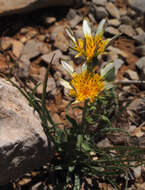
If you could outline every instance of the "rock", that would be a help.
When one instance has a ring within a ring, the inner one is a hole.
[[[20,55],[23,48],[23,44],[19,41],[8,37],[3,37],[1,41],[1,47],[3,51],[4,49],[4,51],[12,48],[12,53],[13,51],[14,57],[15,55],[17,59]]]
[[[118,59],[114,60],[115,71],[115,75],[117,75],[118,72],[121,67],[124,63],[125,62],[121,59]]]
[[[135,31],[132,27],[132,26],[124,24],[120,25],[119,29],[121,33],[122,33],[130,37],[134,37],[136,35]]]
[[[25,57],[23,56],[27,57],[28,60],[32,59],[30,58],[35,58],[37,56],[41,54],[41,50],[43,46],[43,43],[36,40],[32,40],[34,39],[30,40],[27,42],[22,50],[21,54],[21,58],[20,59],[22,59],[22,57]]]
[[[117,35],[120,33],[118,29],[111,26],[107,27],[105,30],[105,34],[110,37],[114,37],[112,36]]]
[[[3,37],[1,40],[1,44],[0,44],[3,51],[4,49],[4,51],[9,49],[12,48],[12,39],[8,37]]]
[[[76,30],[74,32],[76,36],[76,38],[84,38],[84,34],[81,26],[77,25],[79,26],[76,26]]]
[[[66,79],[70,79],[70,75],[66,72],[66,69],[65,71],[63,67],[60,63],[60,59],[66,59],[67,61],[68,57],[63,55],[60,50],[56,50],[48,54],[44,55],[41,56],[41,59],[46,63],[50,64],[50,62],[52,58],[53,55],[55,54],[53,61],[51,65],[56,72],[58,71],[67,77],[66,78]]]
[[[46,54],[45,54],[41,56],[41,59],[48,64],[50,64],[50,62],[54,54],[55,54],[52,64],[57,61],[59,62],[59,58],[60,60],[63,56],[60,50],[56,50],[50,53]]]
[[[52,29],[50,37],[51,40],[55,41],[56,37],[58,34],[58,33],[62,33],[63,32],[64,34],[66,26],[62,25],[57,25],[59,26],[56,26]]]
[[[134,38],[137,43],[143,45],[145,45],[145,31],[143,34],[135,36]]]
[[[69,42],[67,38],[65,36],[63,32],[59,32],[56,37],[55,39],[54,46],[59,49],[63,51],[64,52],[66,52],[68,50],[69,46]]]
[[[17,40],[13,40],[12,45],[12,50],[13,54],[17,57],[15,58],[19,58],[21,54],[22,50],[24,46],[21,42]]]
[[[44,16],[43,19],[44,24],[47,25],[51,25],[55,23],[56,21],[56,17],[52,16]]]
[[[68,20],[72,20],[77,14],[77,11],[74,9],[70,8],[66,16],[66,17]]]
[[[109,2],[106,4],[106,8],[110,15],[115,18],[120,19],[120,12],[119,11],[113,3]]]
[[[106,0],[100,0],[102,1],[98,0],[92,0],[93,3],[100,6],[105,6],[105,3],[108,1]]]
[[[71,5],[75,4],[75,6],[79,5],[81,2],[81,0],[60,0],[62,1],[56,0],[50,0],[46,1],[42,0],[22,0],[14,1],[10,0],[4,1],[6,0],[0,0],[1,9],[0,10],[0,15],[7,15],[15,13],[19,13],[28,12],[39,8],[43,8],[49,6],[58,6]]]
[[[77,14],[74,18],[69,21],[69,23],[71,27],[72,28],[73,28],[77,25],[82,21],[82,17],[78,15]]]
[[[52,143],[50,148],[48,146],[47,139],[43,131],[40,120],[39,120],[38,116],[28,104],[28,103],[25,99],[15,87],[11,86],[11,84],[3,79],[0,79],[0,106],[1,104],[0,113],[0,158],[1,156],[0,163],[0,184],[5,184],[12,180],[19,178],[27,172],[38,168],[49,161],[52,157],[53,153],[52,152]]]
[[[141,46],[136,47],[136,53],[140,56],[145,56],[145,45],[141,45]]]
[[[25,78],[29,76],[30,66],[31,62],[29,60],[26,56],[25,56],[21,57],[22,58],[18,61],[17,62],[17,63],[19,67],[17,69],[17,76],[21,78]]]
[[[97,147],[111,147],[112,146],[110,141],[106,138],[103,140],[98,143],[97,142]]]
[[[105,8],[103,7],[93,6],[94,8],[93,12],[96,20],[100,20],[107,17],[108,15],[108,14]]]
[[[56,95],[56,85],[55,80],[51,77],[49,77],[48,80],[47,85],[46,92],[52,94],[52,95]],[[42,83],[38,86],[37,91],[38,94],[42,94],[43,90],[43,80]]]
[[[128,0],[128,3],[130,7],[134,9],[143,13],[145,13],[145,1],[143,0]]]
[[[127,108],[127,110],[130,110],[139,114],[139,110],[144,108],[145,106],[145,100],[142,98],[135,98],[137,99],[133,100]]]
[[[121,8],[119,9],[120,13],[120,16],[124,16],[127,15],[128,11],[127,9]]]
[[[120,25],[120,21],[117,19],[109,19],[108,22],[108,26],[118,27]]]
[[[136,31],[138,35],[143,35],[144,34],[144,30],[140,27],[138,27],[137,26]]]
[[[139,78],[137,72],[136,72],[132,70],[129,69],[125,71],[124,76],[127,77],[132,80],[139,80]]]
[[[134,22],[129,16],[125,15],[120,18],[122,19],[120,19],[122,24],[131,25],[133,25]]]
[[[137,178],[141,177],[141,166],[139,166],[135,168],[132,168],[134,172],[135,178]]]
[[[139,75],[142,80],[145,80],[145,57],[140,58],[136,63],[136,66],[139,70],[141,74],[142,75]]]
[[[122,50],[121,50],[117,48],[115,48],[111,46],[108,47],[109,53],[109,55],[115,55],[115,54],[123,58],[124,59],[126,59],[128,56],[128,54]],[[116,59],[112,57],[114,59],[110,60],[113,61]]]

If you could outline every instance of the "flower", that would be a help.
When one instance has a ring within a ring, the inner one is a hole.
[[[103,40],[104,28],[104,26],[106,22],[106,20],[104,19],[99,23],[98,28],[95,35],[92,35],[91,30],[90,24],[88,20],[86,19],[84,19],[83,22],[83,28],[84,36],[84,40],[82,39],[76,39],[74,36],[73,32],[69,29],[66,30],[67,33],[73,43],[73,45],[72,49],[79,53],[74,57],[78,57],[84,55],[86,58],[87,62],[89,62],[91,61],[93,57],[97,57],[99,54],[103,54],[106,49],[119,35],[116,35],[114,38]]]
[[[89,72],[83,64],[82,71],[79,73],[74,72],[73,67],[64,61],[61,61],[62,65],[71,76],[72,77],[71,82],[68,82],[62,79],[61,78],[60,82],[65,88],[69,89],[69,95],[75,98],[76,102],[84,101],[88,99],[91,101],[89,102],[94,102],[95,98],[102,92],[105,86],[105,82],[103,77],[102,76],[98,74],[93,72]]]

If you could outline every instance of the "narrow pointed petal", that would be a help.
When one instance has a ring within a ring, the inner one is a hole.
[[[61,63],[65,70],[71,75],[72,75],[74,71],[73,67],[66,62],[67,61],[61,60]]]
[[[73,37],[73,33],[70,29],[66,29],[66,32],[69,37],[73,42],[74,43],[76,43],[77,42],[74,36]]]
[[[108,90],[114,87],[114,84],[111,82],[104,82],[104,89],[107,90]]]
[[[83,71],[87,69],[87,64],[85,62],[81,67],[82,72]]]
[[[96,35],[102,36],[104,32],[104,28],[106,21],[106,19],[105,19],[101,20],[101,21],[98,26],[96,33]]]
[[[83,55],[81,54],[83,53],[79,53],[75,55],[75,58],[77,58]]]
[[[67,89],[72,89],[71,84],[70,86],[69,82],[65,81],[64,79],[60,79],[60,84],[66,88]]]
[[[92,36],[91,31],[91,29],[90,24],[88,20],[84,19],[83,22],[83,30],[85,38],[87,36]]]

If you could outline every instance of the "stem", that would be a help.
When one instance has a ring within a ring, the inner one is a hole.
[[[86,119],[85,121],[86,117],[85,119],[86,116],[88,103],[88,100],[85,100],[84,106],[83,110],[82,117],[81,127],[83,131],[83,137],[85,135],[86,129]]]
[[[125,81],[121,80],[123,81],[116,81],[113,83],[118,84],[122,84],[126,85],[131,84],[145,84],[145,81],[139,81],[135,80],[129,81]]]

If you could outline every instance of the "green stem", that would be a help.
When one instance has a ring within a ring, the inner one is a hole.
[[[85,100],[83,111],[82,116],[81,128],[83,133],[82,133],[84,137],[85,134],[87,125],[86,124],[86,117],[88,102],[88,100]]]

